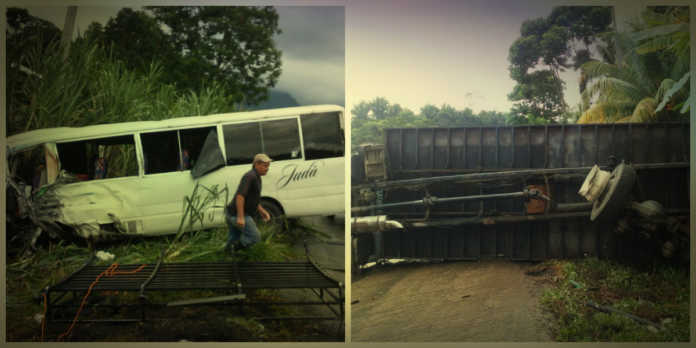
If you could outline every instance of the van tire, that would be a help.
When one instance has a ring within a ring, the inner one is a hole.
[[[260,205],[268,212],[270,216],[270,221],[267,223],[274,223],[278,222],[278,219],[284,215],[283,211],[277,204],[272,201],[265,199],[260,200]],[[260,214],[257,214],[257,218],[261,221],[263,221]]]

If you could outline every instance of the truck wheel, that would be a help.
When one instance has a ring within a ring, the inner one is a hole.
[[[594,203],[590,218],[593,221],[597,220],[608,221],[616,220],[626,207],[631,192],[636,180],[636,173],[633,167],[622,162],[612,171],[611,176],[605,190]]]

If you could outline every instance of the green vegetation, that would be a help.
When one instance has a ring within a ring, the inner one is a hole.
[[[564,100],[564,83],[558,74],[569,68],[576,70],[590,58],[591,46],[602,43],[604,39],[600,34],[612,28],[612,8],[604,6],[560,6],[554,8],[548,17],[526,20],[520,27],[520,37],[510,46],[508,59],[510,63],[509,69],[511,78],[516,81],[516,85],[507,98],[515,103],[511,111],[513,118],[539,118],[552,121],[561,116],[568,108]]]
[[[416,114],[412,111],[402,107],[398,104],[391,104],[384,98],[378,97],[368,102],[363,101],[353,107],[351,111],[352,115],[351,134],[352,146],[354,150],[362,144],[383,143],[383,129],[388,128],[427,127],[455,127],[485,125],[503,125],[507,122],[514,124],[514,120],[509,120],[507,115],[494,111],[482,111],[475,115],[471,109],[458,110],[447,104],[443,105],[439,108],[433,105],[429,104],[421,108],[420,113]]]
[[[96,245],[95,249],[113,254],[116,258],[108,261],[96,260],[94,264],[107,266],[113,264],[156,264],[160,259],[168,263],[198,262],[277,261],[305,260],[304,253],[292,247],[304,239],[317,235],[317,232],[299,222],[289,220],[279,224],[258,224],[262,240],[248,249],[231,255],[225,253],[224,247],[227,237],[227,229],[197,230],[192,229],[205,217],[204,212],[219,198],[226,194],[227,190],[197,185],[185,199],[184,214],[177,235],[147,238],[134,238],[122,241],[103,242]],[[37,339],[40,335],[40,326],[33,317],[44,312],[40,292],[46,287],[57,283],[85,264],[91,252],[88,247],[59,241],[37,249],[34,253],[8,260],[7,271],[8,340]],[[175,300],[217,295],[212,291],[155,292],[150,300],[161,303]],[[220,310],[220,314],[235,323],[249,324],[238,329],[244,332],[256,332],[258,323],[246,320],[237,320]],[[121,301],[136,301],[137,293],[122,293],[108,298],[109,303],[115,304]],[[270,300],[279,296],[273,291],[256,291],[247,295],[256,300]],[[290,308],[268,308],[264,309],[287,315]],[[282,325],[273,330],[293,332]],[[291,228],[286,234],[284,228]]]
[[[639,270],[609,261],[590,258],[582,260],[548,261],[539,266],[553,270],[547,277],[552,285],[542,296],[542,307],[555,319],[551,328],[555,341],[610,341],[614,342],[637,341],[676,341],[683,342],[689,340],[689,268],[682,269],[661,265],[646,271]],[[610,308],[627,314],[620,314],[610,311],[601,311],[588,305],[593,304]],[[631,315],[653,323],[658,327],[653,327],[630,317]]]
[[[151,6],[142,11],[124,8],[104,26],[93,23],[85,33],[85,39],[97,44],[104,49],[113,51],[115,57],[119,57],[131,70],[146,72],[152,62],[158,61],[166,72],[162,79],[164,83],[176,86],[179,91],[192,91],[199,93],[213,83],[220,85],[234,102],[254,105],[267,99],[267,90],[275,85],[281,73],[281,52],[275,46],[273,36],[282,32],[278,27],[278,15],[273,7],[229,6]]]
[[[280,51],[275,48],[273,35],[279,33],[277,13],[272,7],[153,7],[149,13],[124,8],[104,26],[93,23],[83,35],[64,48],[60,41],[61,31],[51,23],[32,16],[25,9],[11,8],[7,9],[8,27],[8,74],[7,135],[35,129],[60,126],[72,127],[119,122],[152,120],[235,111],[265,101],[269,88],[274,86],[281,72]],[[160,24],[166,24],[171,30],[164,32]],[[191,40],[183,40],[192,35],[197,38]]]
[[[40,76],[28,75],[16,80],[8,80],[9,87],[15,91],[15,98],[8,99],[8,135],[34,129],[54,127],[74,127],[98,124],[133,121],[158,120],[173,117],[190,116],[232,111],[238,108],[221,87],[213,83],[198,93],[177,91],[172,85],[162,84],[163,69],[155,62],[144,75],[126,68],[123,62],[113,59],[94,45],[85,42],[73,44],[66,62],[63,61],[58,42],[54,41],[44,49],[37,47],[25,53],[28,68]]]
[[[507,98],[516,103],[509,113],[513,119],[542,119],[556,123],[569,111],[563,99],[564,84],[558,73],[570,68],[581,71],[579,86],[583,99],[578,123],[639,122],[670,121],[687,119],[684,115],[690,106],[688,80],[690,75],[689,58],[689,7],[648,6],[638,18],[631,19],[629,29],[623,32],[618,32],[613,7],[562,6],[554,8],[548,17],[526,20],[520,28],[521,35],[509,49],[510,76],[518,83]]]
[[[292,247],[301,238],[306,238],[314,233],[309,229],[304,230],[298,225],[292,234],[280,233],[283,225],[268,225],[259,224],[262,240],[247,250],[239,252],[233,256],[226,254],[223,250],[228,231],[224,228],[191,232],[187,232],[178,240],[173,236],[146,238],[136,238],[125,241],[98,244],[95,249],[115,254],[115,259],[108,261],[95,261],[96,265],[125,264],[156,264],[163,249],[171,250],[163,260],[168,263],[191,262],[277,261],[305,260],[304,253]],[[40,295],[45,286],[53,285],[81,267],[88,259],[90,252],[89,248],[60,241],[37,249],[35,253],[7,261],[7,334],[8,340],[22,340],[40,337],[40,325],[32,317],[43,312],[43,305]],[[152,300],[160,302],[208,296],[220,296],[210,291],[186,291],[171,293],[166,292],[153,294]],[[271,300],[278,296],[274,291],[258,291],[248,295],[255,299]],[[115,295],[109,300],[115,303],[119,301],[135,300],[137,293]],[[269,309],[281,314],[287,314],[288,308]],[[241,320],[241,318],[233,319],[234,315],[230,315],[229,320]]]
[[[644,122],[684,120],[689,107],[687,82],[690,74],[689,63],[688,7],[676,7],[659,10],[648,10],[633,24],[630,32],[604,34],[614,43],[612,47],[621,52],[620,56],[608,52],[604,55],[611,57],[609,62],[592,60],[582,65],[582,83],[588,85],[582,94],[584,111],[579,123],[602,122]],[[607,51],[608,47],[599,47]]]

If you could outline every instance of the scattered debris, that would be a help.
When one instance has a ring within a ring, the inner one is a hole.
[[[96,256],[99,260],[104,261],[110,261],[114,259],[115,255],[107,252],[102,251],[98,251],[97,253],[96,251]]]
[[[659,324],[655,323],[651,321],[634,315],[629,313],[624,312],[614,308],[597,304],[591,301],[587,301],[586,305],[602,312],[609,313],[613,313],[621,315],[629,318],[637,322],[648,326],[648,329],[653,332],[665,329]]]
[[[613,313],[625,316],[639,323],[647,325],[649,330],[653,332],[656,332],[663,329],[662,325],[658,324],[646,319],[619,310],[611,307],[600,305],[592,301],[588,301],[584,304],[594,309],[607,313]],[[576,288],[580,289],[584,289],[586,287],[584,285],[571,279],[568,281]]]

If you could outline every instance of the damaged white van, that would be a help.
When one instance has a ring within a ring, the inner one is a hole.
[[[340,106],[320,105],[202,116],[173,118],[168,120],[116,123],[74,128],[41,129],[7,137],[7,217],[9,222],[32,221],[33,234],[37,235],[44,231],[53,235],[67,233],[90,239],[121,235],[158,235],[176,233],[182,217],[184,196],[190,195],[195,185],[227,187],[231,199],[242,175],[251,168],[252,158],[257,153],[265,152],[274,160],[267,175],[263,178],[262,203],[271,214],[291,217],[344,214],[344,110]],[[221,197],[207,210],[204,228],[224,226],[225,197]],[[15,232],[8,223],[8,238]]]

